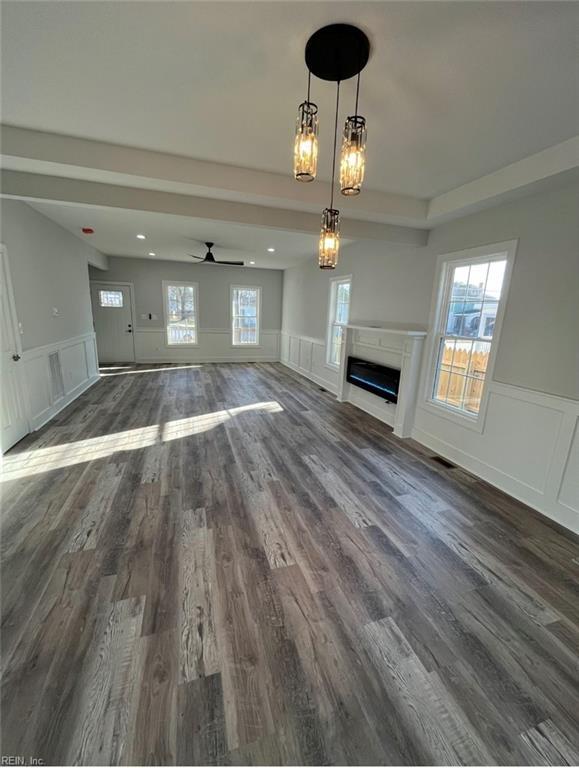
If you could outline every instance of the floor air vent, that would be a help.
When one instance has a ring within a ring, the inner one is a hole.
[[[457,466],[442,457],[438,456],[433,456],[432,459],[434,461],[446,468],[449,469],[453,469]]]

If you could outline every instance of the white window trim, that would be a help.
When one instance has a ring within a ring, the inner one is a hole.
[[[434,286],[433,309],[425,359],[429,362],[424,382],[422,405],[428,411],[479,433],[483,433],[491,386],[494,379],[494,367],[500,340],[505,309],[507,304],[511,277],[518,240],[504,241],[441,255],[439,258]],[[450,275],[453,269],[463,265],[503,259],[507,261],[497,313],[479,412],[472,415],[435,400],[433,394],[439,350],[439,342],[442,335],[443,310],[446,305],[450,288]]]
[[[199,323],[199,288],[198,283],[179,280],[162,280],[164,320],[164,328],[165,348],[179,348],[199,347],[199,341],[200,332]],[[168,286],[175,286],[192,287],[194,291],[194,298],[196,329],[196,341],[184,343],[170,343],[168,339],[168,321],[169,315],[168,311],[167,290]]]
[[[235,349],[244,348],[256,348],[261,346],[261,318],[262,290],[261,286],[233,284],[230,287],[229,312],[230,342],[230,346]],[[234,291],[239,289],[244,290],[253,290],[257,291],[257,312],[256,335],[256,343],[245,343],[235,344],[233,340],[233,295]]]
[[[353,279],[351,274],[329,278],[329,284],[328,307],[327,313],[326,336],[325,365],[331,370],[338,371],[341,364],[335,364],[330,361],[331,341],[331,329],[334,323],[333,317],[335,316],[335,299],[337,296],[338,284],[342,282],[350,282],[350,300],[348,314],[348,322],[350,322],[350,313],[352,302]]]

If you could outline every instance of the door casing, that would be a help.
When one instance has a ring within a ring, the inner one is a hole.
[[[23,383],[21,361],[23,353],[10,269],[6,247],[0,243],[0,279],[4,285],[9,323],[10,345],[14,349],[13,354],[19,355],[19,361],[10,366],[9,374],[13,379],[15,391],[13,392],[14,402],[19,412],[15,416],[15,425],[13,431],[6,436],[4,434],[4,429],[1,424],[1,453],[5,452],[30,432],[30,420],[29,405],[26,388]],[[6,361],[2,361],[3,366]]]

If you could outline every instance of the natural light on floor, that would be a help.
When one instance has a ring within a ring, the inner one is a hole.
[[[107,457],[122,452],[136,450],[206,432],[241,414],[256,412],[269,414],[283,412],[283,407],[276,401],[264,401],[176,420],[87,439],[20,453],[3,458],[1,482],[6,482]]]
[[[135,369],[131,366],[108,366],[100,369],[100,373],[101,377],[105,377],[134,374],[155,373],[166,371],[172,371],[201,368],[201,365],[197,364],[193,365],[183,365],[179,366],[175,365],[168,367],[161,367],[149,369]]]

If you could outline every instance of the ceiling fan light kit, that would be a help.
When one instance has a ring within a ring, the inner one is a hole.
[[[355,196],[360,193],[365,173],[367,128],[365,118],[358,114],[360,74],[368,61],[370,53],[370,42],[365,33],[357,27],[349,24],[332,24],[313,32],[306,45],[305,58],[308,74],[307,99],[299,105],[294,144],[294,177],[300,181],[310,182],[314,180],[317,172],[319,123],[317,105],[310,101],[311,75],[337,84],[330,206],[323,211],[318,253],[320,269],[334,269],[338,263],[340,236],[340,221],[339,210],[334,208],[333,201],[334,194],[340,83],[357,75],[356,97],[354,115],[348,116],[343,128],[340,163],[340,191],[345,196]]]

